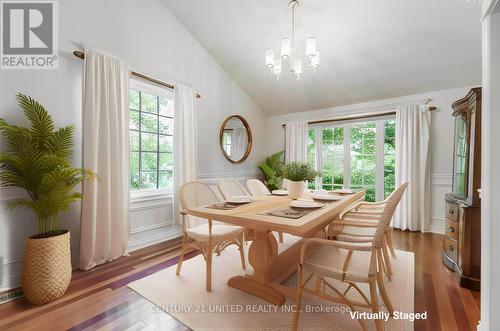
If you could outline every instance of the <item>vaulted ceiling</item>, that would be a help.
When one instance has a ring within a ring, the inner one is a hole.
[[[265,69],[265,50],[271,48],[279,55],[281,38],[289,36],[289,23],[288,0],[162,0],[168,9],[227,71],[267,114],[273,115],[324,108],[481,83],[481,37],[480,8],[463,0],[301,0],[296,19],[296,35],[298,54],[305,58],[305,39],[310,36],[316,37],[321,55],[321,69],[316,73],[305,73],[299,81],[286,74],[278,81]]]

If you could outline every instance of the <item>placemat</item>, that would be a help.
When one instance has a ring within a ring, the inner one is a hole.
[[[230,210],[248,203],[235,204],[226,202],[222,203],[219,203],[208,206],[206,207],[208,208],[222,210]]]
[[[304,209],[288,207],[280,207],[278,208],[277,208],[262,212],[260,212],[257,214],[266,215],[294,219],[298,219],[308,214],[313,211],[317,210],[320,208],[310,209]]]

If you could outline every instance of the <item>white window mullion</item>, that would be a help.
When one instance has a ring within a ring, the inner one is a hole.
[[[315,130],[315,151],[316,161],[315,159],[316,166],[316,170],[321,172],[323,160],[322,159],[322,148],[323,144],[322,137],[322,127],[316,127]],[[316,178],[315,187],[317,189],[321,189],[322,187],[322,177],[318,177]]]
[[[376,184],[375,189],[376,187],[376,200],[380,201],[384,199],[384,137],[384,120],[380,120],[376,122]]]
[[[344,183],[344,187],[346,188],[350,188],[351,179],[350,176],[350,124],[346,124],[343,126],[344,130]]]

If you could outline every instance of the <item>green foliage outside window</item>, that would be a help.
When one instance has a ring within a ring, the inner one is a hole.
[[[320,129],[310,128],[308,132],[307,163],[317,169],[316,143],[321,143],[321,160],[322,166],[321,170],[322,176],[322,188],[328,190],[349,187],[355,189],[366,189],[366,201],[376,201],[376,192],[377,164],[376,122],[354,123],[349,126],[329,127]],[[383,122],[384,132],[384,172],[384,197],[388,196],[395,188],[395,120],[387,120]],[[348,133],[350,140],[350,157],[349,161],[350,183],[345,183],[344,164],[344,132],[347,127],[351,127]],[[316,130],[321,130],[321,141],[316,142]],[[310,188],[315,188],[315,184],[310,182]]]
[[[130,102],[129,120],[130,146],[130,184],[132,190],[157,189],[171,189],[173,185],[173,114],[171,104],[173,101],[165,98],[144,92],[131,89],[129,98]]]

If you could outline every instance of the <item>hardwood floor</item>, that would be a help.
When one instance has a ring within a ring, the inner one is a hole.
[[[32,306],[22,298],[0,306],[0,330],[139,330],[190,330],[167,313],[156,310],[155,306],[127,287],[128,283],[144,277],[177,263],[180,241],[175,240],[143,249],[87,272],[75,271],[70,287],[66,295],[58,301],[40,307]],[[419,312],[428,311],[428,320],[415,321],[415,330],[475,330],[479,317],[479,293],[459,287],[453,275],[441,262],[442,235],[424,234],[395,231],[393,240],[397,249],[415,252],[415,311]],[[187,259],[195,256],[199,253],[195,251],[188,253]]]

